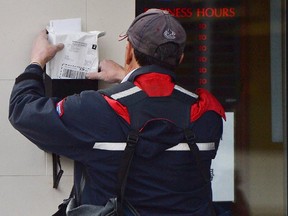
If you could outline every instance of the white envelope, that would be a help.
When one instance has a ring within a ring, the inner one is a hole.
[[[98,71],[99,59],[98,38],[106,34],[101,31],[81,32],[81,21],[80,17],[75,19],[55,20],[51,20],[50,24],[47,28],[48,32],[49,32],[48,37],[49,42],[53,44],[64,43],[64,49],[58,52],[52,60],[46,64],[46,73],[53,79],[85,79],[86,73],[90,71]]]

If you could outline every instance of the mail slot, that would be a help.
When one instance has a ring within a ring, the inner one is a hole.
[[[82,79],[51,79],[47,74],[45,77],[45,84],[46,96],[51,97],[55,97],[62,98],[66,97],[70,95],[77,94],[85,90],[98,90],[98,81],[96,80]]]

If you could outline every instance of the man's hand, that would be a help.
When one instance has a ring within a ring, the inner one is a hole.
[[[56,45],[53,45],[48,42],[48,36],[45,29],[44,31],[41,31],[35,40],[33,46],[31,54],[31,63],[35,63],[40,65],[42,68],[43,69],[46,63],[50,61],[56,54],[56,53],[64,48],[64,44],[61,43]]]
[[[100,71],[98,72],[91,72],[87,73],[86,78],[91,79],[96,79],[104,81],[111,83],[119,83],[122,81],[126,74],[124,68],[115,62],[111,60],[104,60],[100,62],[100,68],[99,66]]]

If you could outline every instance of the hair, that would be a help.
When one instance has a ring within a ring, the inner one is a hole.
[[[172,42],[167,42],[169,43],[162,44],[157,48],[154,54],[154,56],[150,56],[145,54],[141,52],[136,49],[134,49],[134,53],[136,60],[137,61],[139,65],[144,66],[156,64],[170,70],[173,70],[179,65],[181,57],[183,52],[179,47],[179,45]]]

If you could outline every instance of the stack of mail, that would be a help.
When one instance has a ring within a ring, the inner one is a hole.
[[[75,19],[51,20],[47,28],[48,34],[48,40],[53,44],[64,43],[64,49],[58,52],[55,56],[51,61],[47,63],[46,68],[46,73],[53,79],[85,79],[87,73],[93,71],[98,71],[99,58],[98,43],[98,38],[104,35],[105,33],[100,31],[82,32],[81,29],[81,21],[80,17]]]

